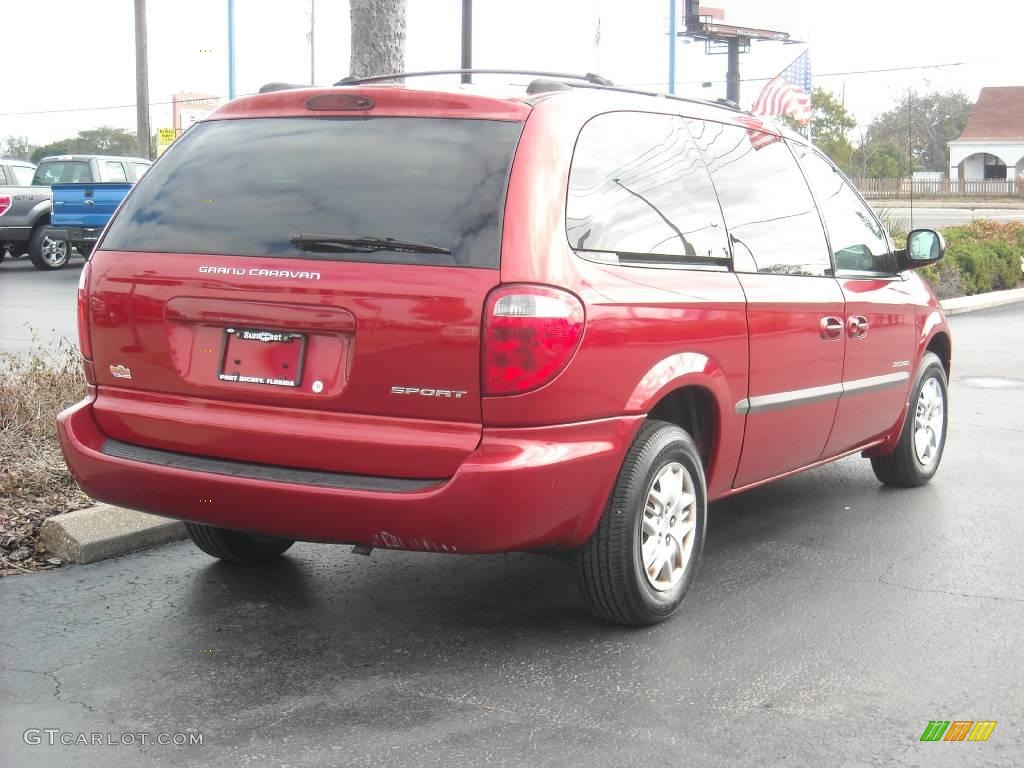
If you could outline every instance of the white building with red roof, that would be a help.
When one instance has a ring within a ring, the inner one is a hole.
[[[983,87],[962,135],[949,143],[950,157],[950,179],[983,180],[1015,179],[1024,174],[1024,86]]]

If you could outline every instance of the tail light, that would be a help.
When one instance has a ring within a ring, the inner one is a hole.
[[[92,265],[91,261],[86,261],[82,269],[78,285],[77,300],[77,319],[79,343],[79,349],[82,356],[86,377],[89,384],[95,384],[95,377],[92,359],[91,337],[89,313],[89,284]]]
[[[483,349],[483,394],[488,395],[509,395],[522,393],[538,387],[553,379],[566,365],[578,345],[583,329],[584,309],[579,299],[571,293],[552,288],[526,285],[511,285],[501,287],[490,294],[485,310]]]
[[[0,216],[7,212],[7,211],[11,206],[13,201],[11,195],[0,194]]]

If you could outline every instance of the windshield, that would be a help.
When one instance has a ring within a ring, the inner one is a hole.
[[[112,250],[328,259],[495,268],[499,265],[500,226],[511,161],[521,129],[520,123],[483,120],[390,117],[374,118],[301,118],[240,119],[200,123],[185,134],[137,185],[112,225],[101,247]],[[344,247],[295,248],[295,233],[324,233],[436,246],[432,248]]]

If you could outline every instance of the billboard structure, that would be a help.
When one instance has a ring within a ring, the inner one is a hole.
[[[739,55],[750,51],[752,41],[773,41],[787,43],[798,43],[785,28],[789,25],[787,14],[776,3],[768,4],[751,2],[747,0],[716,0],[714,7],[701,5],[699,0],[684,0],[684,30],[675,34],[705,41],[705,52],[709,54],[724,54],[728,55],[727,78],[727,99],[738,104],[740,97]]]

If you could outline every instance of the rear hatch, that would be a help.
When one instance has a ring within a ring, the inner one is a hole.
[[[92,260],[87,309],[98,394],[94,412],[106,435],[127,443],[240,461],[394,477],[448,477],[478,444],[481,430],[480,359],[481,316],[488,292],[498,283],[502,217],[510,166],[528,107],[515,102],[379,88],[345,91],[345,100],[317,99],[337,92],[289,91],[231,103],[220,118],[197,124],[173,145],[136,186],[110,226]]]

